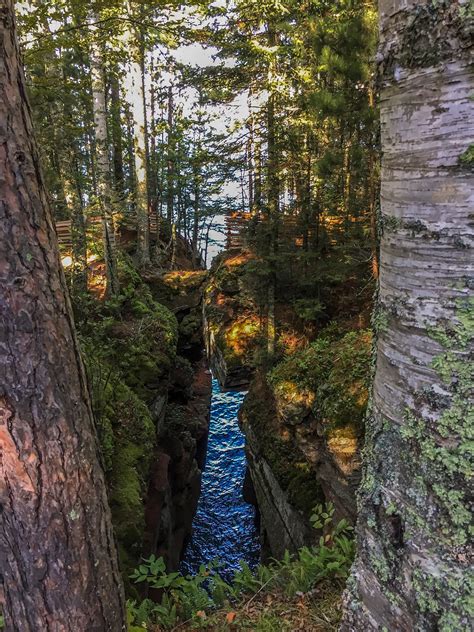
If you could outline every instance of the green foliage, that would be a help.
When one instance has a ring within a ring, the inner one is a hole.
[[[137,583],[147,583],[150,587],[163,590],[163,597],[159,605],[146,600],[139,604],[128,602],[129,623],[139,629],[146,628],[147,624],[158,624],[166,630],[186,621],[201,628],[207,625],[202,615],[231,603],[236,609],[246,596],[276,589],[281,590],[289,597],[309,592],[325,579],[344,580],[348,575],[354,553],[354,544],[349,535],[351,530],[346,521],[342,521],[332,528],[331,523],[334,512],[333,505],[315,507],[312,519],[315,528],[325,530],[317,545],[302,548],[295,557],[286,552],[283,559],[267,565],[259,565],[253,573],[245,562],[229,584],[219,576],[219,565],[216,561],[202,566],[196,576],[184,576],[177,572],[166,573],[164,561],[153,556],[144,560],[130,577]],[[266,630],[272,619],[264,616],[257,629]]]
[[[474,165],[474,144],[471,144],[466,150],[460,157],[459,160],[461,164],[467,167],[471,167],[471,169]]]
[[[298,316],[304,320],[314,321],[318,319],[319,316],[324,313],[324,306],[319,299],[298,299],[293,303],[296,312]]]

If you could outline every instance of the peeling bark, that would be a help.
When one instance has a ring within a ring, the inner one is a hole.
[[[471,550],[469,546],[469,482],[472,471],[467,445],[472,436],[472,397],[473,305],[473,172],[458,160],[474,139],[473,69],[470,60],[473,38],[467,46],[466,32],[473,27],[464,1],[416,2],[412,0],[380,0],[380,53],[382,158],[380,283],[378,305],[374,318],[378,338],[373,398],[367,428],[363,481],[360,490],[360,511],[357,529],[358,553],[346,595],[342,630],[455,631],[471,630],[473,613],[468,610]]]
[[[4,0],[0,9],[0,217],[3,234],[0,244],[0,535],[0,556],[4,601],[2,607],[8,631],[36,632],[125,631],[124,599],[105,486],[89,398],[59,257],[56,237],[38,160],[15,32],[12,0]]]

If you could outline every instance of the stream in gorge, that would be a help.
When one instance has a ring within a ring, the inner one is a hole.
[[[217,379],[213,379],[210,425],[206,463],[203,474],[201,494],[196,515],[193,522],[193,533],[184,555],[181,565],[182,573],[196,574],[201,564],[217,559],[223,564],[220,573],[224,579],[229,580],[238,568],[241,560],[246,562],[253,569],[259,561],[260,547],[259,536],[255,521],[255,508],[243,500],[242,490],[246,467],[246,459],[244,449],[245,439],[239,427],[237,416],[245,395],[243,392],[221,392]]]

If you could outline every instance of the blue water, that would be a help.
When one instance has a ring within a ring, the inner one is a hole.
[[[193,524],[193,534],[185,552],[181,567],[182,572],[193,574],[198,571],[200,565],[217,558],[222,564],[220,574],[226,579],[230,579],[239,566],[239,561],[244,560],[253,568],[258,564],[260,551],[259,538],[255,523],[255,508],[243,501],[242,490],[246,466],[244,447],[244,437],[238,426],[237,414],[245,395],[241,392],[221,392],[217,380],[213,379],[210,429],[206,464],[202,480],[202,489],[197,511]]]

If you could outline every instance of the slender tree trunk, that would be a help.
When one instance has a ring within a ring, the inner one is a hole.
[[[174,163],[175,159],[174,154],[174,131],[173,133],[174,117],[173,89],[170,84],[168,92],[168,133],[167,144],[168,142],[167,152],[168,156],[167,161],[167,219],[170,225],[172,224],[174,212]]]
[[[200,204],[200,186],[199,181],[200,175],[196,170],[194,181],[194,207],[192,231],[192,240],[191,242],[194,259],[194,263],[197,267],[198,261],[198,248],[199,226]]]
[[[269,231],[269,260],[270,274],[268,292],[267,335],[267,350],[270,357],[274,356],[276,338],[275,309],[276,263],[275,259],[278,246],[278,230],[280,207],[280,187],[279,168],[276,127],[276,95],[272,87],[267,104],[267,127],[268,161],[267,171]],[[277,45],[277,37],[272,25],[268,25],[268,39],[270,48]],[[271,60],[269,67],[269,85],[272,86],[276,72],[275,61]]]
[[[246,150],[247,158],[248,184],[248,208],[251,213],[253,211],[254,203],[254,120],[252,112],[252,91],[250,88],[248,96],[248,105],[250,114],[247,125],[248,133],[248,138]]]
[[[380,180],[378,150],[378,143],[379,129],[377,125],[376,131],[372,134],[371,145],[368,149],[368,197],[371,231],[372,267],[372,272],[374,279],[378,279],[379,271],[379,245],[377,219],[377,215],[379,195],[379,188]],[[369,89],[369,106],[372,110],[375,106],[374,90],[372,86]]]
[[[87,292],[87,246],[84,210],[81,197],[78,190],[78,169],[76,148],[71,138],[64,138],[64,124],[72,117],[67,97],[62,105],[53,99],[48,112],[49,125],[53,139],[54,151],[50,159],[57,175],[57,209],[59,213],[55,218],[67,211],[67,218],[71,220],[72,262],[71,288],[74,293]],[[44,68],[44,76],[53,84],[66,84],[65,64],[64,59],[60,59],[54,47],[46,57]],[[44,15],[41,24],[44,36],[51,37],[51,29],[46,15]]]
[[[310,134],[309,131],[306,135],[306,158],[304,184],[304,197],[303,220],[304,224],[303,241],[303,247],[305,252],[309,252],[309,234],[312,217],[312,147]]]
[[[147,149],[144,85],[142,73],[142,54],[140,37],[131,26],[127,26],[127,31],[125,37],[125,42],[130,52],[129,61],[125,78],[125,91],[131,114],[133,130],[134,177],[134,203],[137,222],[137,255],[139,266],[144,267],[150,263],[150,244],[148,206],[148,178]],[[132,9],[129,3],[129,14],[133,15]]]
[[[158,169],[156,143],[156,99],[155,76],[155,67],[153,57],[151,60],[150,73],[151,79],[150,102],[150,114],[149,137],[149,179],[150,201],[150,213],[156,216],[158,193]]]
[[[436,3],[380,0],[380,58],[382,151],[380,286],[375,322],[377,326],[377,359],[371,411],[368,421],[363,481],[360,490],[360,513],[357,528],[358,553],[347,592],[343,630],[460,631],[472,629],[472,614],[469,610],[470,527],[469,492],[472,470],[467,443],[472,434],[472,365],[468,361],[473,349],[473,294],[468,282],[473,276],[474,231],[472,223],[473,193],[472,149],[474,138],[473,68],[470,64],[472,42],[465,2]],[[471,148],[470,164],[466,151]]]
[[[261,149],[260,144],[256,142],[254,148],[254,186],[253,209],[252,209],[254,213],[260,214],[262,209],[262,166]]]
[[[79,294],[87,292],[88,284],[87,243],[86,223],[79,159],[76,143],[70,138],[62,160],[62,177],[64,193],[71,219],[71,243],[72,265],[72,280],[71,287],[73,296]],[[73,116],[67,98],[64,107],[64,115],[65,121]],[[64,83],[66,81],[65,68],[63,63],[62,67]]]
[[[71,148],[70,155],[70,165],[72,176],[68,175],[65,177],[64,186],[67,204],[70,209],[71,219],[72,264],[72,292],[75,294],[86,292],[88,287],[87,241],[86,228],[86,221],[82,196],[79,187],[78,180],[79,176],[77,172],[78,169],[77,160],[73,150]]]
[[[0,117],[2,124],[0,151],[0,217],[4,234],[0,244],[1,278],[0,323],[3,352],[0,356],[0,505],[0,560],[4,597],[3,610],[8,631],[29,632],[50,631],[73,632],[89,630],[118,632],[126,629],[123,594],[103,472],[99,461],[97,440],[85,378],[75,333],[52,219],[38,161],[15,33],[12,0],[4,0],[0,13]]]
[[[177,231],[175,222],[173,222],[171,228],[171,238],[172,244],[170,262],[170,268],[171,270],[175,269],[176,263],[177,240]]]
[[[164,161],[162,153],[161,151],[160,154],[156,161],[157,179],[157,198],[155,214],[157,226],[154,254],[154,258],[156,262],[160,262],[161,252],[161,225],[163,218],[163,212],[164,166]],[[160,147],[163,148],[164,144],[164,135],[162,130]]]
[[[107,292],[112,295],[116,294],[119,289],[115,235],[112,207],[112,196],[110,182],[110,167],[108,151],[108,140],[105,96],[104,67],[102,52],[97,38],[96,36],[91,38],[90,55],[91,76],[95,137],[95,149],[96,183],[97,195],[101,210],[103,230],[104,254],[106,266]],[[92,13],[91,22],[98,22],[98,16]]]
[[[117,194],[121,200],[124,196],[124,177],[123,154],[122,127],[121,107],[120,96],[120,86],[118,77],[114,72],[110,79],[110,105],[112,124],[112,149],[113,163],[114,187]]]

